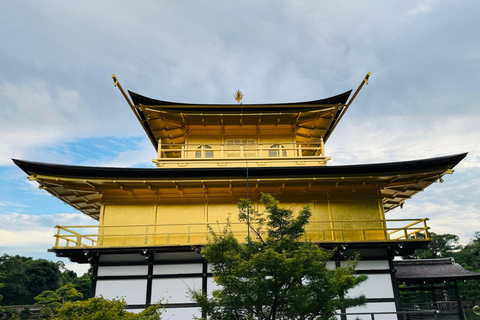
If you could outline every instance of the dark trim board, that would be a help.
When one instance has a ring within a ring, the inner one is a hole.
[[[367,303],[379,303],[394,302],[396,301],[395,298],[367,298]]]
[[[167,304],[162,304],[163,307],[167,309],[172,308],[194,308],[199,306],[195,303],[169,303]],[[142,304],[134,304],[130,305],[126,305],[125,308],[126,309],[144,309],[148,307],[150,305]],[[155,304],[154,304],[152,305],[157,305]]]
[[[205,275],[207,275],[207,277],[211,277],[214,275],[211,273],[199,273],[177,274],[151,274],[150,272],[146,275],[134,275],[112,276],[97,276],[96,279],[99,280],[121,280],[144,279],[164,279],[185,278],[201,278]]]
[[[191,253],[195,258],[180,260],[161,260],[162,264],[178,264],[201,263],[203,258],[196,250],[202,247],[187,246],[157,246],[128,248],[120,247],[96,248],[97,247],[85,248],[49,249],[48,252],[55,252],[57,257],[68,257],[72,262],[83,263],[91,263],[98,260],[98,255],[112,255],[137,254],[143,256],[142,260],[121,262],[111,261],[103,261],[98,263],[103,266],[134,265],[148,265],[146,257],[150,254],[171,253]],[[344,261],[359,251],[362,261],[384,259],[389,255],[404,255],[413,254],[416,249],[421,249],[428,245],[429,240],[417,240],[415,241],[393,241],[365,242],[329,243],[316,243],[320,247],[327,250],[336,249],[335,255],[332,260]],[[155,264],[161,261],[154,258]],[[378,252],[374,254],[367,254],[370,252]],[[196,253],[195,257],[192,253]]]

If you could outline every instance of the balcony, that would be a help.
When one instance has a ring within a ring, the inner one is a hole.
[[[56,226],[57,230],[54,249],[95,248],[122,247],[168,246],[193,245],[205,245],[208,241],[208,223],[193,223],[191,224],[164,224],[132,225],[102,226]],[[310,221],[306,229],[305,238],[317,243],[377,242],[394,241],[424,241],[429,239],[427,223],[427,219],[408,220],[404,219],[391,219],[389,220]],[[239,240],[245,238],[248,232],[246,225],[242,223],[232,223],[232,230]],[[215,230],[222,230],[225,224],[214,224]]]
[[[325,165],[330,158],[325,156],[323,141],[318,142],[318,144],[308,143],[272,143],[258,144],[253,140],[227,140],[226,144],[159,144],[158,151],[158,158],[151,160],[159,167],[210,167],[214,166],[227,167],[245,167],[247,161],[249,166],[256,166],[260,167],[269,166],[273,167],[286,166],[311,165]]]

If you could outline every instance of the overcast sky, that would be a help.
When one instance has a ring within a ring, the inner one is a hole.
[[[238,88],[245,93],[243,103],[296,102],[323,98],[356,88],[367,72],[371,72],[370,84],[365,86],[326,145],[327,155],[333,157],[329,165],[385,162],[426,158],[468,152],[468,157],[456,167],[454,174],[444,177],[445,183],[433,185],[407,202],[403,208],[389,212],[387,218],[430,218],[431,232],[458,234],[464,244],[480,229],[480,36],[479,1],[236,1],[35,1],[0,1],[0,253],[15,254],[58,260],[46,249],[53,245],[54,225],[95,224],[91,220],[27,181],[26,175],[11,162],[11,158],[76,165],[153,167],[154,149],[110,77],[114,72],[124,88],[153,98],[181,102],[206,103],[235,103],[232,95]]]

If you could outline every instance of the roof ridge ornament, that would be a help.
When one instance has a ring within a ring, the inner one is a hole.
[[[237,102],[237,104],[241,104],[241,100],[242,100],[244,95],[243,92],[238,89],[233,95],[234,97]]]

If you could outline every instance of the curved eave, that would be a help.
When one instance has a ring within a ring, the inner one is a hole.
[[[291,125],[298,133],[298,142],[308,142],[313,139],[318,142],[321,137],[326,141],[331,134],[344,108],[351,93],[351,90],[329,98],[302,102],[263,104],[193,104],[172,102],[153,99],[128,91],[141,121],[152,144],[157,148],[157,142],[160,138],[166,143],[183,144],[188,126],[196,125],[217,127],[234,126],[257,126],[260,122],[262,126]]]
[[[127,179],[178,179],[201,178],[207,179],[245,177],[247,171],[243,168],[211,168],[207,170],[200,168],[169,168],[165,169],[147,168],[127,168],[79,166],[45,163],[13,159],[14,163],[29,175],[44,175],[75,178],[104,178]],[[418,172],[428,172],[440,169],[451,169],[461,161],[468,153],[426,159],[397,162],[355,165],[299,167],[279,168],[273,167],[261,168],[255,167],[249,168],[249,176],[253,178],[274,177],[333,176],[370,176],[393,175]]]
[[[245,188],[246,168],[211,168],[207,170],[199,168],[163,169],[128,168],[94,167],[51,164],[13,159],[14,163],[29,175],[29,179],[37,181],[44,190],[94,219],[98,219],[102,200],[102,192],[110,190],[121,190],[131,197],[135,197],[135,192],[152,192],[171,189],[177,190],[183,196],[183,187],[198,190],[221,187],[226,188]],[[377,188],[381,193],[384,208],[386,212],[402,205],[405,201],[435,182],[447,173],[467,155],[467,153],[421,160],[387,163],[357,165],[276,168],[248,168],[248,177],[263,189],[268,190],[274,186],[285,184],[293,190],[314,186],[323,190],[340,187],[354,189],[365,185]]]

